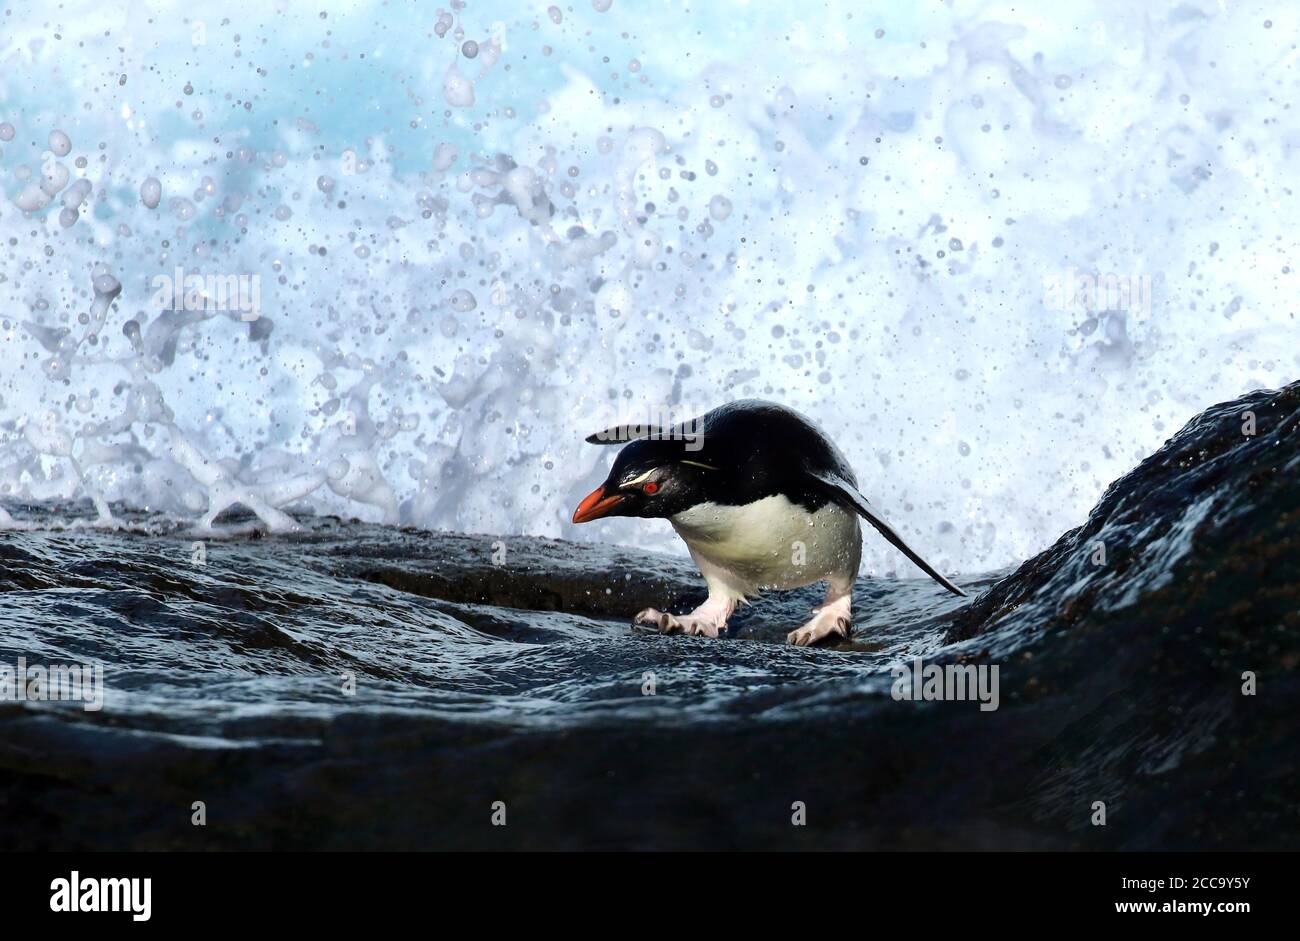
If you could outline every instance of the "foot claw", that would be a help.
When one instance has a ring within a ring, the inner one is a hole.
[[[634,620],[634,624],[642,624],[655,626],[661,633],[673,633],[673,617],[654,608],[647,608],[638,613]]]
[[[815,645],[830,637],[839,637],[847,640],[850,635],[850,621],[848,617],[838,616],[830,618],[820,614],[806,625],[789,633],[786,640],[790,644],[803,647]]]

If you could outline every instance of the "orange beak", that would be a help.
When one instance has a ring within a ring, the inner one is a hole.
[[[573,523],[578,524],[598,519],[610,515],[616,507],[624,501],[625,497],[617,493],[606,497],[603,486],[598,488],[581,501],[573,516]]]

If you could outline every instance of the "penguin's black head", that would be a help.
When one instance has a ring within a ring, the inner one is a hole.
[[[714,469],[699,460],[692,460],[692,454],[683,447],[680,441],[643,439],[631,442],[619,453],[605,482],[582,501],[574,512],[573,523],[581,523],[611,516],[667,518],[704,501],[704,475]]]

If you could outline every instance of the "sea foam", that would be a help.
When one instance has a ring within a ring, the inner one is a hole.
[[[19,5],[0,35],[0,502],[90,499],[102,525],[113,525],[116,500],[219,529],[221,512],[240,503],[276,530],[294,527],[286,509],[300,507],[433,528],[615,540],[681,551],[667,524],[617,520],[575,529],[572,507],[603,475],[614,450],[583,443],[590,432],[668,411],[685,420],[733,397],[769,397],[805,411],[842,445],[871,499],[939,569],[969,572],[1022,559],[1082,519],[1102,489],[1208,404],[1295,378],[1300,364],[1295,318],[1296,18],[1246,3],[1054,4],[1050,15],[1020,4],[638,3],[387,5],[222,2],[111,13],[89,0],[68,0],[55,25],[39,6]],[[213,279],[256,278],[261,300],[255,319],[217,297]],[[882,541],[867,539],[868,571],[911,571]],[[155,279],[192,274],[160,303]]]

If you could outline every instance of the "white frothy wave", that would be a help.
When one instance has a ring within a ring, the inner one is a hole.
[[[212,526],[223,509],[240,503],[280,530],[294,505],[431,528],[609,539],[679,550],[668,524],[621,520],[573,528],[572,507],[602,477],[613,450],[583,444],[585,434],[665,409],[682,420],[738,396],[775,398],[816,418],[854,462],[867,495],[939,568],[968,572],[1023,559],[1081,520],[1105,486],[1208,404],[1296,378],[1293,98],[1297,81],[1296,18],[1247,4],[1186,3],[1025,6],[827,3],[575,5],[562,11],[472,0],[447,11],[379,4],[207,3],[202,10],[146,3],[116,14],[88,1],[64,3],[57,26],[34,6],[13,10],[0,37],[0,501],[90,499],[107,526],[116,500]],[[258,316],[178,289],[160,310],[154,280],[178,267],[210,279],[258,277]],[[1044,284],[1062,278],[1147,284],[1108,308],[1104,291],[1061,305]],[[868,539],[867,569],[908,571],[900,556]]]

